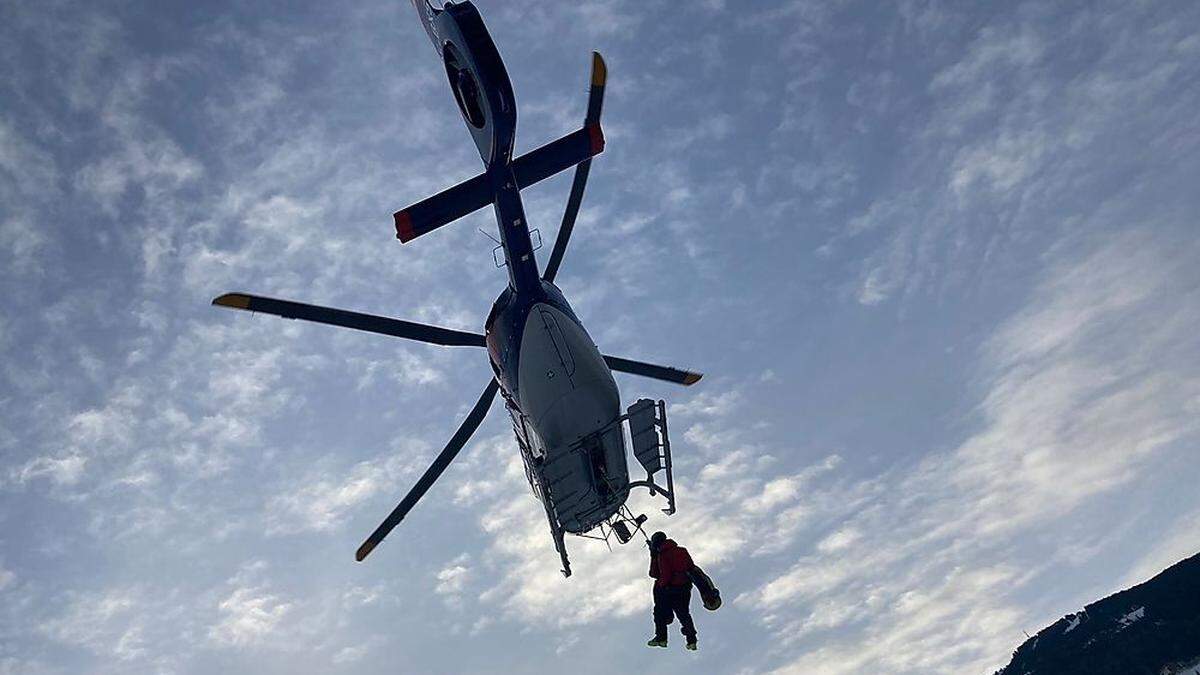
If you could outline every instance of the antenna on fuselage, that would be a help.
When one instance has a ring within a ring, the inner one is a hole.
[[[497,245],[502,245],[500,241],[491,235],[481,228],[476,228],[479,232],[488,238]]]

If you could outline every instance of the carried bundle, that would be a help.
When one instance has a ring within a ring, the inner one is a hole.
[[[721,606],[722,602],[719,589],[715,585],[711,579],[699,566],[694,565],[689,571],[688,575],[701,597],[704,607],[710,611],[715,611]]]

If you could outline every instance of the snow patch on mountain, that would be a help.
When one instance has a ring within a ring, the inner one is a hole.
[[[1063,632],[1064,634],[1069,633],[1080,625],[1081,619],[1079,613],[1074,615],[1069,615],[1070,619],[1070,623]]]
[[[1144,606],[1136,609],[1122,616],[1118,621],[1124,628],[1143,618],[1145,614],[1145,609]]]

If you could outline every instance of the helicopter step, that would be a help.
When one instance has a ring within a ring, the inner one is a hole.
[[[629,422],[631,443],[635,457],[647,474],[646,480],[630,482],[630,487],[644,486],[648,488],[652,496],[662,492],[669,505],[662,512],[667,515],[672,515],[676,511],[671,451],[666,419],[665,402],[661,400],[640,399],[628,408],[626,416]],[[660,486],[654,482],[654,474],[663,471],[666,486]]]

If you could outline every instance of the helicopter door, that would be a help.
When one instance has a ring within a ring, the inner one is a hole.
[[[538,310],[543,324],[554,345],[565,374],[570,378],[575,374],[575,363],[568,343],[556,319],[550,312],[543,310]]]
[[[514,433],[523,450],[527,451],[531,458],[538,462],[542,461],[546,454],[545,444],[532,426],[528,424],[526,416],[524,415],[510,403],[506,401],[506,408],[510,416]]]

